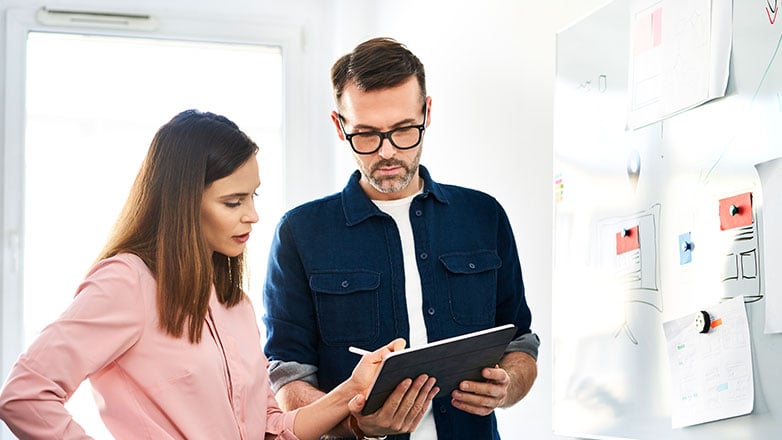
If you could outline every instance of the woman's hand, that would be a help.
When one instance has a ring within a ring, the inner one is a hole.
[[[425,375],[418,376],[415,380],[408,378],[400,382],[384,403],[382,407],[372,414],[364,416],[361,411],[366,403],[366,395],[376,376],[383,359],[391,353],[405,348],[405,340],[400,338],[373,352],[363,356],[351,375],[351,380],[363,388],[362,393],[354,397],[349,403],[349,409],[351,413],[351,428],[360,439],[363,435],[374,436],[411,432],[417,427],[429,407],[434,396],[439,392],[439,388],[435,386],[436,378]]]
[[[359,362],[352,372],[350,380],[358,389],[362,393],[368,392],[378,372],[383,359],[391,353],[397,351],[403,350],[407,344],[403,338],[397,338],[386,345],[375,351],[362,356]]]

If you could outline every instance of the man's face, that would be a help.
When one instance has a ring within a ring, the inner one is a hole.
[[[396,87],[376,91],[364,92],[358,90],[352,82],[345,87],[342,96],[340,114],[332,111],[332,119],[335,124],[340,139],[345,140],[339,120],[341,115],[345,132],[349,134],[364,132],[384,132],[401,127],[423,124],[424,118],[419,86],[415,77],[411,76],[409,80]],[[417,147],[405,150],[396,149],[387,138],[383,140],[379,150],[371,154],[360,154],[352,152],[362,175],[361,186],[372,200],[391,200],[400,199],[414,194],[420,189],[418,168],[423,144],[423,138]],[[431,98],[427,97],[426,112],[430,109]],[[426,121],[428,127],[429,118],[427,114]]]

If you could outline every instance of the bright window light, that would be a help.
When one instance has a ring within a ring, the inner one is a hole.
[[[28,35],[26,82],[24,272],[24,315],[25,347],[45,325],[58,317],[71,301],[74,292],[102,248],[119,213],[155,131],[177,113],[190,108],[222,114],[237,123],[261,148],[258,156],[262,183],[257,201],[260,218],[248,247],[249,293],[260,319],[262,315],[261,293],[266,267],[266,258],[273,229],[282,212],[283,155],[282,150],[282,55],[279,47],[33,32]],[[100,438],[111,438],[100,420],[87,383],[68,403],[69,410],[90,435]]]

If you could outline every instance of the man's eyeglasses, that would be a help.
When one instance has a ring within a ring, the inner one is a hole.
[[[374,131],[351,133],[346,133],[343,123],[343,117],[338,114],[338,118],[341,130],[346,139],[356,153],[364,155],[372,154],[378,151],[381,147],[384,139],[388,139],[393,147],[400,150],[406,150],[414,148],[420,144],[423,133],[426,127],[426,104],[423,108],[424,116],[423,124],[399,127],[385,132]]]

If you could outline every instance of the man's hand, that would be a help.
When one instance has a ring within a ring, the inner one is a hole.
[[[515,404],[528,393],[537,375],[537,367],[535,359],[525,353],[515,352],[505,355],[498,366],[494,368],[486,368],[482,370],[482,376],[487,380],[483,382],[467,381],[460,382],[459,389],[452,391],[452,405],[456,408],[469,413],[482,416],[488,415],[498,407],[505,407]]]
[[[510,382],[510,375],[504,370],[498,366],[495,368],[484,368],[481,375],[488,381],[484,382],[464,381],[460,383],[458,390],[454,390],[452,394],[452,402],[453,406],[463,411],[473,414],[484,416],[489,414],[496,408],[502,406],[508,394],[508,389]]]

